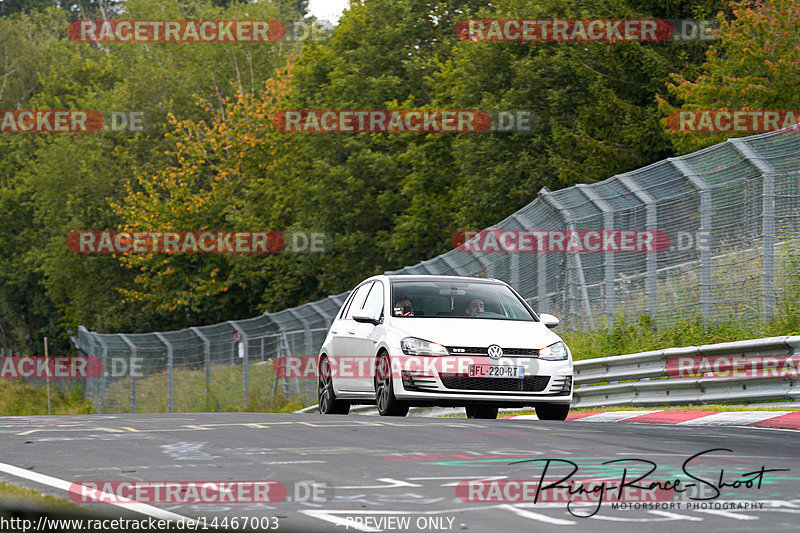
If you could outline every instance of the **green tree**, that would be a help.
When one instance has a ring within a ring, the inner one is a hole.
[[[720,27],[713,45],[708,50],[706,60],[699,75],[689,76],[676,73],[671,76],[672,82],[668,86],[670,97],[661,98],[661,109],[665,114],[677,109],[796,110],[800,104],[800,95],[797,90],[800,78],[797,67],[800,60],[800,47],[797,42],[800,31],[800,3],[796,0],[760,0],[756,2],[733,2],[733,19],[719,18]],[[697,150],[723,141],[727,138],[746,135],[742,133],[715,134],[698,132],[694,133],[672,133],[672,140],[678,151],[684,153]]]

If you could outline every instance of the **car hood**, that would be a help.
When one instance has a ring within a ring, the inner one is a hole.
[[[405,336],[411,336],[449,346],[483,347],[495,344],[505,348],[529,348],[540,349],[562,339],[540,322],[530,322],[472,318],[430,318],[414,317],[395,319],[392,324],[394,328],[406,334]]]

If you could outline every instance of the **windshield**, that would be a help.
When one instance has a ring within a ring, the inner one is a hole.
[[[528,321],[536,321],[534,315],[529,311],[516,294],[505,285],[481,282],[455,281],[397,281],[392,283],[392,317],[466,318]]]

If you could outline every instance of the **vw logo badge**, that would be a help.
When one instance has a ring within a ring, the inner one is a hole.
[[[489,346],[487,351],[488,355],[491,359],[499,359],[503,354],[503,349],[498,345],[494,344]]]

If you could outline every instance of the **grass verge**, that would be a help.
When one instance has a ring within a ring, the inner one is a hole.
[[[42,493],[33,489],[26,488],[4,482],[0,482],[0,500],[17,502],[34,505],[48,510],[67,511],[80,511],[85,509],[68,499]]]
[[[590,332],[557,332],[569,346],[575,360],[579,360],[636,353],[673,347],[693,346],[777,336],[800,334],[800,306],[786,304],[776,314],[776,318],[765,323],[743,320],[734,320],[723,322],[708,322],[699,317],[692,317],[668,327],[655,328],[649,317],[645,316],[632,320],[627,320],[621,317],[617,319],[614,327],[601,326]]]
[[[248,401],[244,402],[243,385],[243,366],[212,365],[210,369],[210,379],[207,387],[204,369],[175,369],[173,373],[173,412],[293,412],[307,405],[293,387],[289,387],[289,395],[282,394],[280,384],[274,398],[272,392],[275,376],[269,364],[249,366],[249,382]],[[163,373],[136,379],[136,412],[168,412],[168,375]],[[103,404],[103,413],[120,413],[131,412],[131,382],[129,377],[112,384],[107,390]]]
[[[0,416],[48,415],[47,404],[47,392],[45,388],[31,385],[19,380],[0,380]],[[84,398],[81,389],[76,386],[65,393],[57,388],[51,389],[51,414],[57,415],[80,414],[90,414],[94,412],[94,408],[92,402]]]

